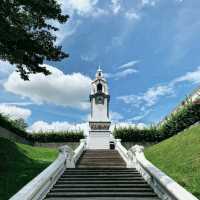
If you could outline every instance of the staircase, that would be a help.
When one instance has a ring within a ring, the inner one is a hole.
[[[116,150],[87,150],[81,157],[78,162],[76,168],[70,169],[66,169],[63,174],[51,190],[46,196],[46,200],[62,200],[66,199],[71,200],[114,200],[157,200],[159,199],[153,191],[141,176],[135,169],[126,168],[126,165]]]

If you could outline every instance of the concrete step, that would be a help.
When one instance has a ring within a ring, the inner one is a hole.
[[[120,197],[82,197],[81,200],[159,200],[158,197],[144,197],[146,198],[140,197],[123,197],[123,199]],[[45,199],[52,200],[66,200],[66,198],[64,197],[49,197]],[[80,200],[80,197],[76,198],[77,197],[68,197],[67,200]]]
[[[83,184],[79,183],[75,184],[68,183],[64,184],[58,184],[58,183],[53,187],[56,188],[105,188],[103,187],[110,188],[124,188],[128,187],[135,188],[149,188],[149,185],[146,183],[136,183],[138,184],[132,183],[118,183],[120,184],[116,183],[114,184],[109,183],[99,184],[95,183],[91,184]]]
[[[124,178],[128,177],[126,178],[135,177],[141,177],[141,175],[139,174],[130,174],[132,175],[128,174],[78,174],[80,175],[74,174],[64,174],[60,177],[63,178],[73,178],[71,177],[76,178],[98,178],[96,177],[105,178],[111,178],[120,177]]]
[[[106,172],[98,171],[74,171],[66,172],[66,171],[62,174],[65,175],[102,175],[100,174],[109,175],[132,175],[130,176],[135,175],[140,175],[139,172],[136,171],[132,172],[120,171],[122,172],[114,171],[104,171]]]
[[[84,184],[103,184],[107,183],[112,184],[118,183],[116,184],[125,184],[123,183],[128,184],[130,183],[135,184],[139,184],[146,183],[146,181],[142,180],[81,180],[81,182],[77,180],[61,180],[59,179],[56,184],[69,184],[67,183],[76,184],[81,184],[79,183]]]
[[[109,188],[103,187],[105,188],[55,188],[51,189],[51,192],[55,193],[56,192],[90,192],[88,193],[95,192],[145,192],[143,193],[148,192],[152,192],[154,191],[150,188],[135,188],[131,187],[123,188]]]
[[[78,191],[80,192],[51,192],[47,194],[47,197],[144,197],[156,197],[155,193],[153,192],[121,192],[89,192],[82,192]]]
[[[125,200],[158,200],[158,198],[154,192],[151,188],[141,176],[136,169],[130,169],[126,168],[126,164],[120,156],[116,150],[87,150],[81,157],[78,162],[76,168],[72,169],[66,169],[62,175],[51,190],[46,197],[47,200],[62,200],[66,199],[71,200]]]

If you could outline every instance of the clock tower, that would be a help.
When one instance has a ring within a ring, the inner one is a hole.
[[[96,73],[96,77],[94,81],[91,84],[91,92],[90,97],[91,109],[91,113],[89,123],[90,129],[88,139],[88,148],[91,149],[108,149],[109,147],[110,137],[110,133],[109,129],[111,123],[109,119],[109,106],[110,96],[108,91],[108,87],[106,79],[104,77],[102,70],[99,68]]]

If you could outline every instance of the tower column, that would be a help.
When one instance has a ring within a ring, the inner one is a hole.
[[[99,68],[96,73],[96,77],[94,81],[91,84],[91,92],[90,96],[91,110],[91,114],[89,122],[89,127],[90,127],[88,139],[88,144],[87,148],[90,149],[109,149],[110,136],[111,134],[110,130],[109,130],[111,122],[109,118],[109,103],[110,97],[108,91],[108,87],[107,82],[103,75],[102,70]]]

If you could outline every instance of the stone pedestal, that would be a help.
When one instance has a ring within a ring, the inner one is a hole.
[[[112,132],[104,130],[103,131],[101,130],[96,130],[94,131],[89,131],[89,134],[87,143],[88,145],[87,144],[87,149],[109,149],[110,147],[109,142],[110,144],[110,133]]]

